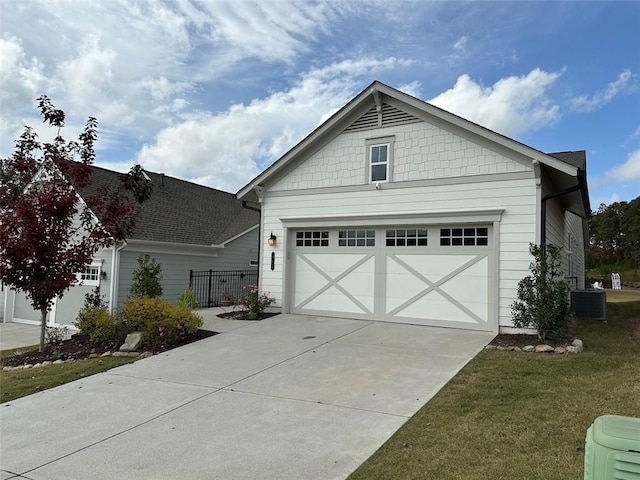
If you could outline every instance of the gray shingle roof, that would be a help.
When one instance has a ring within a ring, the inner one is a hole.
[[[582,150],[578,151],[572,151],[558,152],[548,153],[548,155],[553,157],[566,163],[584,170],[586,169],[586,151]]]
[[[186,181],[145,170],[154,187],[150,199],[140,205],[135,230],[131,239],[199,245],[213,245],[220,244],[259,224],[259,213],[242,207],[242,202],[236,199],[234,194],[199,185]],[[90,196],[100,186],[118,185],[123,174],[92,165],[91,186],[80,192],[82,196]]]

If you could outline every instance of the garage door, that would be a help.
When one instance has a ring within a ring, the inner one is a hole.
[[[355,228],[301,230],[293,231],[291,241],[291,311],[295,313],[338,316],[417,324],[485,330],[492,330],[489,324],[490,296],[489,287],[491,259],[491,225],[470,226],[444,225],[433,227],[398,226],[371,229]]]

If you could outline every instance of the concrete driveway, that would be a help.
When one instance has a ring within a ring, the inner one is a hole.
[[[206,325],[224,333],[172,351],[33,395],[0,406],[1,447],[0,462],[1,478],[58,479],[258,479],[343,479],[359,466],[494,337],[488,333],[355,320],[291,315],[281,315],[257,323],[207,318]]]

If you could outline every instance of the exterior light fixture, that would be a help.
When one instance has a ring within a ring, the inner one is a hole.
[[[276,241],[277,237],[272,232],[269,238],[268,239],[268,245],[272,247],[276,245]]]

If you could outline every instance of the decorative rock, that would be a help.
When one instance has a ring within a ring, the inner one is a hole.
[[[584,347],[582,340],[578,339],[574,339],[572,343],[573,346],[579,347],[583,349]]]
[[[512,348],[514,349],[512,350],[517,351],[522,351],[522,349],[520,347],[516,346]]]
[[[554,348],[550,346],[545,344],[540,344],[542,345],[537,345],[535,348],[535,352],[542,353],[554,352]]]
[[[127,355],[129,357],[135,358],[139,357],[140,354],[137,352],[128,352]]]
[[[112,356],[117,357],[127,356],[128,354],[127,352],[119,351],[115,352],[113,352]]]
[[[52,365],[53,362],[51,361],[43,361],[42,364],[42,366],[47,366]]]
[[[89,356],[90,359],[94,359],[99,357],[100,356],[96,353],[91,353]]]
[[[496,350],[505,351],[509,350],[509,347],[502,346],[498,346]]]
[[[26,364],[22,367],[25,369],[29,369],[33,367],[33,365],[31,364]]]
[[[486,345],[484,348],[488,350],[497,349],[497,346],[489,344],[490,345]]]
[[[100,355],[100,357],[104,357],[111,356],[112,354],[112,352],[108,351]]]
[[[42,367],[42,363],[38,363],[34,364],[32,368],[38,368]]]
[[[146,351],[144,352],[137,358],[142,359],[147,358],[153,356],[153,353],[149,351]]]
[[[9,371],[13,369],[13,367],[8,366],[4,366],[2,370],[5,371]]]
[[[557,347],[554,349],[554,353],[557,354],[563,354],[567,352],[566,348],[562,347]]]
[[[125,352],[132,352],[137,350],[140,346],[142,339],[142,332],[134,332],[127,335],[125,342],[119,349],[120,351]]]
[[[567,352],[570,353],[580,353],[584,350],[583,347],[574,345],[569,345],[567,348]]]
[[[525,352],[533,352],[535,349],[536,348],[532,345],[527,345],[522,348],[522,350]]]

